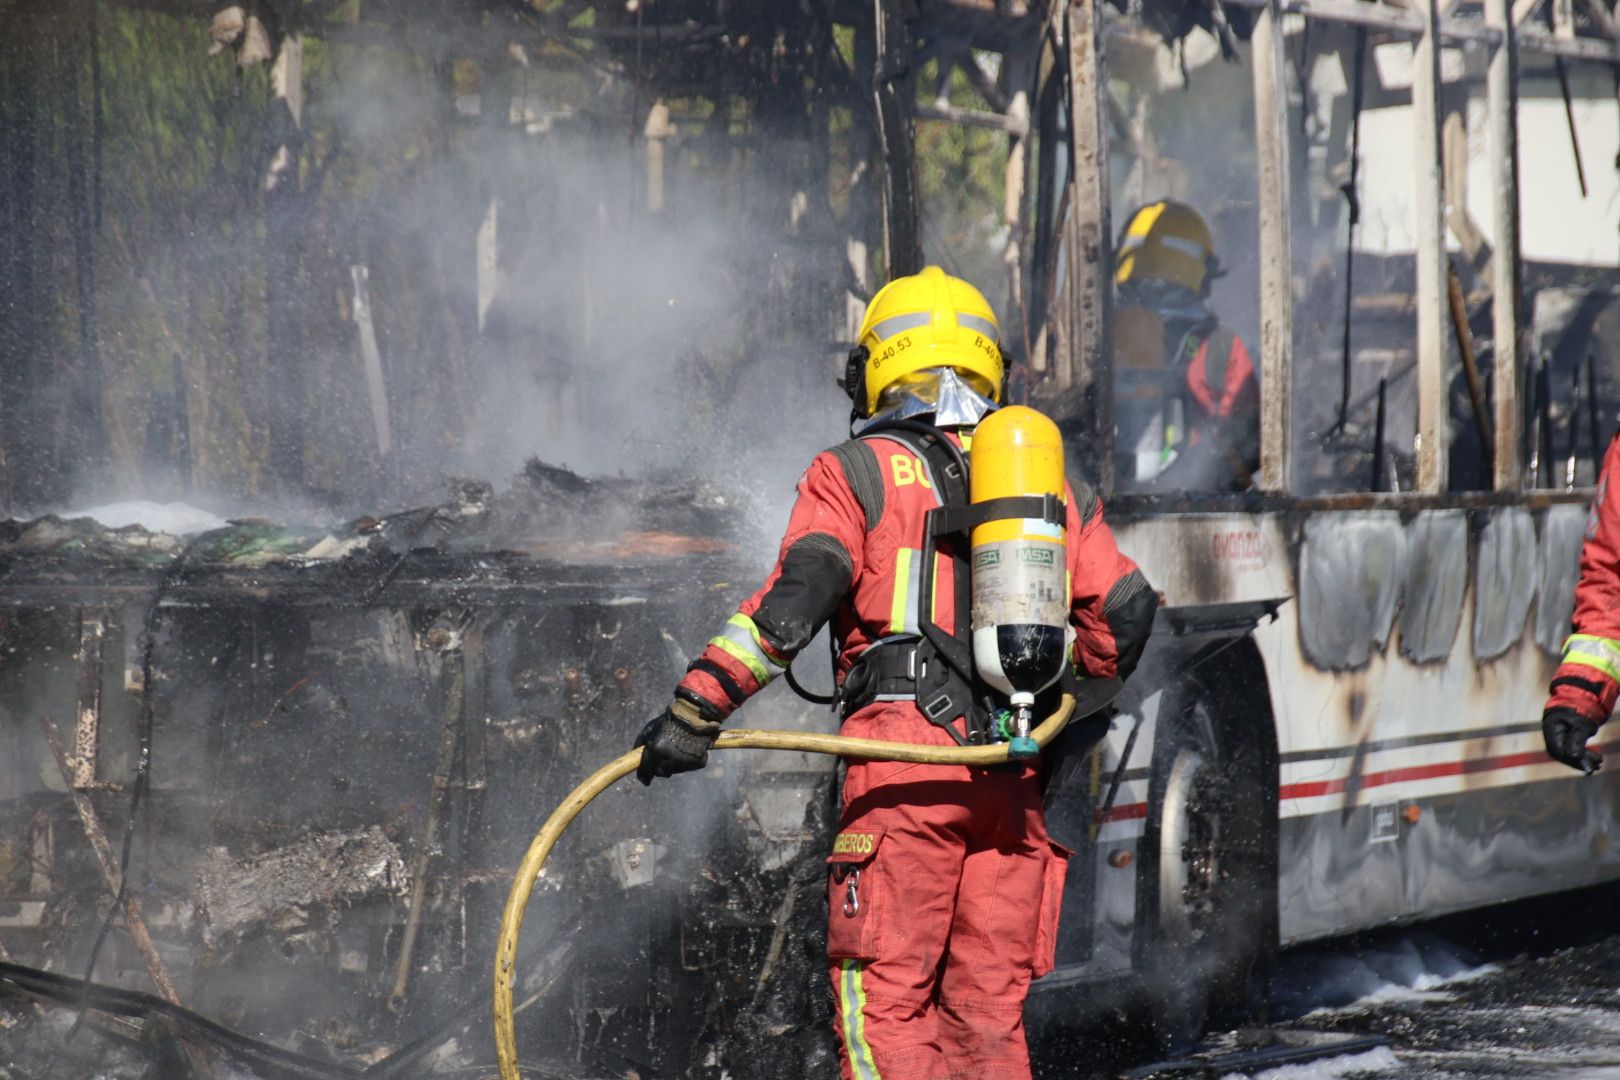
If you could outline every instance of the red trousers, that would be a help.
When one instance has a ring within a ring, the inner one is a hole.
[[[1051,969],[1067,853],[1047,837],[1037,772],[1032,765],[986,769],[893,763],[854,763],[847,767],[840,824],[829,861],[829,959],[844,1080],[1029,1080],[1030,1071],[1023,1027],[1023,1008],[1031,980]],[[931,745],[953,745],[948,735],[927,722],[911,703],[879,703],[846,720],[841,734]]]

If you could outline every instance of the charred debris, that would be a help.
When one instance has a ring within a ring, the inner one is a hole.
[[[0,231],[0,271],[15,315],[0,338],[0,508],[56,506],[139,473],[147,497],[402,504],[401,491],[456,471],[499,476],[517,427],[537,445],[658,462],[680,476],[604,482],[533,464],[507,492],[467,483],[440,504],[323,529],[252,519],[188,538],[43,516],[0,523],[0,1056],[0,1077],[371,1076],[489,1075],[488,980],[497,918],[518,859],[543,815],[587,772],[623,752],[701,643],[764,569],[752,512],[692,476],[692,452],[759,457],[759,415],[786,427],[829,391],[851,305],[924,257],[919,187],[955,188],[973,153],[987,153],[1011,191],[931,224],[1004,302],[1009,340],[1043,342],[1057,246],[991,248],[983,233],[1029,234],[1031,193],[1057,199],[1056,142],[1036,161],[1032,128],[1055,123],[1066,98],[1052,5],[996,0],[752,3],[702,0],[445,3],[0,2]],[[792,1076],[833,1067],[825,978],[823,844],[831,785],[826,761],[760,755],[715,763],[697,783],[617,788],[592,805],[548,867],[526,923],[518,1022],[522,1058],[543,1076]],[[749,723],[772,728],[826,723],[780,690],[751,703]],[[932,159],[957,169],[929,179],[913,145],[917,119],[932,122]],[[604,431],[631,395],[652,403],[624,430]],[[825,445],[842,417],[836,402],[804,435]],[[940,78],[933,105],[917,103],[925,70]]]
[[[0,988],[0,1076],[43,1077],[62,1066],[107,1077],[476,1075],[487,1059],[487,980],[495,926],[515,864],[543,814],[589,770],[622,752],[686,664],[684,652],[735,602],[742,509],[703,483],[595,481],[533,462],[506,492],[463,483],[447,503],[321,530],[246,520],[188,538],[51,517],[0,525]],[[616,790],[597,804],[544,875],[525,941],[520,1030],[541,1076],[676,1075],[680,1071],[789,1076],[795,1062],[827,1053],[818,949],[821,820],[828,806],[826,765],[786,760],[714,767],[705,783]],[[779,700],[774,723],[818,721]]]

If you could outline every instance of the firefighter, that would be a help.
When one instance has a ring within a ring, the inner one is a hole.
[[[1613,711],[1620,694],[1620,491],[1610,487],[1620,463],[1620,437],[1610,443],[1602,467],[1595,501],[1590,512],[1580,559],[1580,577],[1576,588],[1573,632],[1565,644],[1562,660],[1552,679],[1542,721],[1546,751],[1552,758],[1589,774],[1596,772],[1603,760],[1599,751],[1586,746]]]
[[[952,460],[1003,394],[1004,370],[995,316],[982,295],[968,283],[932,267],[883,287],[866,310],[843,382],[854,402],[851,440],[818,455],[803,476],[776,567],[690,667],[666,709],[640,732],[642,782],[702,767],[722,724],[737,707],[783,671],[829,619],[837,646],[843,735],[949,747],[983,735],[976,709],[945,709],[931,721],[922,709],[963,688],[920,628],[925,617],[942,627],[956,626],[955,584],[966,571],[965,556],[942,551],[925,567],[925,513],[959,498],[965,478]],[[839,826],[829,858],[829,963],[844,1078],[919,1080],[973,1075],[1029,1077],[1021,1010],[1031,981],[1052,966],[1057,916],[1068,852],[1047,837],[1038,766],[1024,762],[992,769],[847,761]],[[1096,496],[1084,487],[1067,491],[1066,520],[1074,674],[1124,677],[1141,656],[1158,598],[1141,573],[1117,548]]]
[[[1195,210],[1180,202],[1161,200],[1143,206],[1130,215],[1116,248],[1116,440],[1123,477],[1167,487],[1247,489],[1258,466],[1258,386],[1254,364],[1241,338],[1222,323],[1207,304],[1212,283],[1222,272],[1207,224]]]

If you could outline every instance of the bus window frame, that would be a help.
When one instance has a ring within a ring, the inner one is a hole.
[[[1484,0],[1484,25],[1446,17],[1444,0],[1415,0],[1410,6],[1337,0],[1287,0],[1286,14],[1365,26],[1391,37],[1414,38],[1413,116],[1415,132],[1414,204],[1417,208],[1416,350],[1418,359],[1417,491],[1400,493],[1369,491],[1326,496],[1292,495],[1291,360],[1294,348],[1289,182],[1294,146],[1287,105],[1288,57],[1284,42],[1282,0],[1228,0],[1258,13],[1251,41],[1260,219],[1260,467],[1256,493],[1167,495],[1115,494],[1112,335],[1113,294],[1108,151],[1101,97],[1107,82],[1104,30],[1089,4],[1069,7],[1070,117],[1068,151],[1075,202],[1065,226],[1064,246],[1072,253],[1065,300],[1073,315],[1076,346],[1058,381],[1078,383],[1092,429],[1098,486],[1115,504],[1236,510],[1258,505],[1304,509],[1352,508],[1372,504],[1401,508],[1579,501],[1590,492],[1534,492],[1523,489],[1520,239],[1518,211],[1517,91],[1518,51],[1620,65],[1620,40],[1520,27],[1514,21],[1511,0]],[[1514,304],[1493,303],[1494,365],[1493,498],[1447,491],[1447,376],[1450,362],[1440,100],[1443,84],[1439,60],[1441,43],[1476,42],[1488,49],[1486,111],[1494,250],[1491,274],[1493,296],[1513,296]]]

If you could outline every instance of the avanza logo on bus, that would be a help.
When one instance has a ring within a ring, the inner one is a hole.
[[[1272,546],[1263,532],[1256,529],[1218,531],[1211,536],[1211,554],[1214,560],[1231,564],[1234,569],[1259,569],[1268,564],[1272,553]]]

